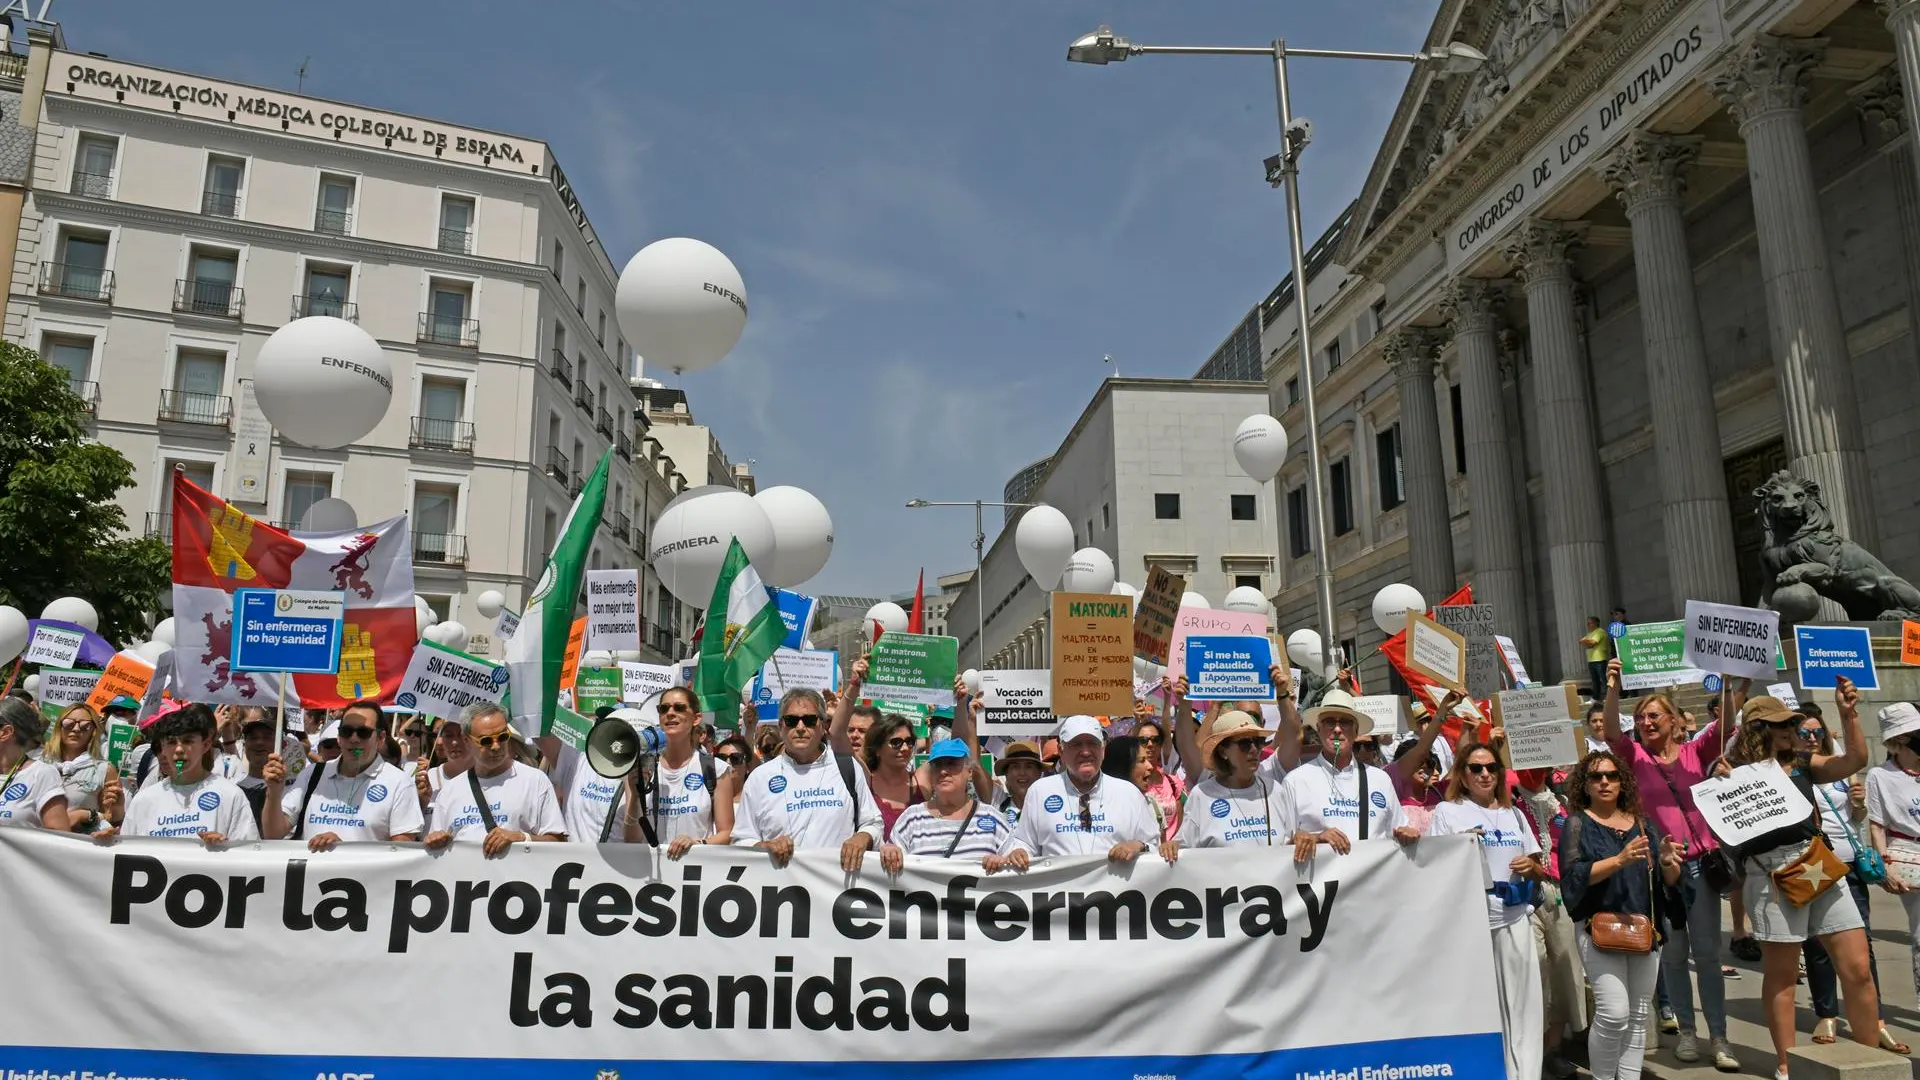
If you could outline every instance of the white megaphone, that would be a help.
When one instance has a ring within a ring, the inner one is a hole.
[[[643,758],[658,756],[666,747],[666,737],[656,719],[649,719],[640,709],[622,708],[613,711],[595,723],[588,735],[584,752],[588,764],[597,774],[612,779],[623,779]]]

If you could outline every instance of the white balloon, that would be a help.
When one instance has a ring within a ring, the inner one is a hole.
[[[30,673],[23,678],[21,682],[21,689],[29,694],[36,694],[41,679],[37,673]]]
[[[962,684],[969,694],[978,695],[981,690],[981,675],[977,669],[969,668],[962,673]]]
[[[152,632],[151,639],[171,646],[176,644],[176,626],[174,618],[170,616],[157,623]]]
[[[1234,435],[1233,452],[1236,460],[1245,474],[1256,482],[1265,483],[1273,479],[1283,464],[1289,448],[1285,429],[1276,418],[1266,414],[1256,414],[1246,418],[1238,427]]]
[[[436,643],[443,643],[442,638],[444,633],[442,624],[438,622],[433,622],[421,631],[421,636],[424,640]]]
[[[358,524],[356,510],[342,498],[326,498],[313,503],[303,516],[297,528],[302,532],[338,532],[354,529]]]
[[[464,650],[469,640],[469,632],[464,625],[456,621],[450,621],[439,624],[440,635],[439,642],[447,647],[458,650]]]
[[[774,550],[766,567],[755,566],[766,584],[781,588],[792,588],[810,579],[822,569],[830,556],[834,538],[832,519],[822,502],[809,492],[794,486],[778,486],[760,490],[753,498],[765,513],[773,532]]]
[[[704,611],[711,601],[715,583],[732,539],[738,538],[751,563],[757,568],[766,565],[775,552],[774,531],[763,508],[751,496],[725,485],[704,485],[681,493],[666,505],[653,528],[649,560],[664,586],[681,601]]]
[[[433,611],[422,606],[416,608],[416,633],[422,640],[433,640],[429,633],[433,628],[436,622]]]
[[[699,240],[678,237],[659,240],[636,252],[619,275],[615,300],[617,322],[646,366],[683,373],[706,368],[723,359],[739,341],[748,314],[744,286],[737,268],[721,251]]]
[[[639,650],[614,650],[611,655],[616,662],[639,662],[642,658]]]
[[[1179,608],[1210,608],[1211,604],[1204,595],[1191,591],[1185,591],[1182,596],[1179,604]]]
[[[1112,595],[1124,595],[1137,602],[1141,594],[1140,589],[1128,583],[1116,581],[1109,590]]]
[[[502,592],[490,589],[481,592],[475,599],[476,610],[485,618],[496,618],[500,616],[506,604],[506,598]]]
[[[10,662],[24,651],[30,636],[29,620],[23,612],[11,606],[0,605],[0,663]]]
[[[1073,552],[1061,577],[1061,591],[1077,593],[1094,593],[1109,594],[1115,583],[1115,568],[1112,560],[1102,549],[1090,547]]]
[[[150,664],[157,664],[164,655],[172,651],[172,646],[155,640],[143,643],[135,647],[132,651]]]
[[[1325,665],[1324,646],[1320,635],[1316,630],[1303,628],[1295,631],[1288,636],[1286,643],[1286,652],[1295,664],[1304,670],[1311,671],[1317,676],[1323,673]]]
[[[613,666],[614,661],[613,653],[605,650],[590,650],[582,653],[579,663],[580,668],[601,668]]]
[[[1401,633],[1406,629],[1407,613],[1417,611],[1425,611],[1427,605],[1421,593],[1413,586],[1403,583],[1394,583],[1381,588],[1372,600],[1372,616],[1378,628],[1388,636]]]
[[[1246,586],[1239,586],[1230,591],[1223,600],[1223,606],[1225,610],[1244,613],[1266,613],[1268,609],[1268,601],[1258,588]]]
[[[871,606],[865,617],[870,637],[877,640],[881,632],[904,632],[908,626],[908,614],[899,604],[884,601]]]
[[[330,449],[348,445],[370,434],[386,414],[392,398],[393,376],[391,365],[377,340],[356,324],[333,316],[312,316],[292,321],[274,332],[262,345],[254,364],[254,393],[262,413],[283,436],[311,448]]]
[[[1074,553],[1074,530],[1066,516],[1057,509],[1046,505],[1037,505],[1022,513],[1016,528],[1016,551],[1023,566],[1038,585],[1045,591],[1052,591],[1058,583]]]
[[[76,624],[88,630],[97,632],[99,620],[97,613],[92,605],[82,598],[69,596],[56,599],[45,606],[40,617],[44,619]]]

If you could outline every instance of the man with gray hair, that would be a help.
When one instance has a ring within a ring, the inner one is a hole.
[[[463,710],[461,722],[472,750],[473,766],[465,772],[465,783],[450,777],[433,798],[428,815],[432,830],[424,840],[428,848],[442,847],[456,839],[482,841],[484,853],[490,858],[504,854],[512,844],[531,841],[565,841],[567,832],[551,779],[539,769],[513,759],[520,736],[511,726],[503,708],[490,703]]]
[[[883,820],[862,768],[826,745],[826,707],[821,693],[810,689],[790,689],[781,699],[779,709],[784,751],[755,770],[747,780],[733,839],[736,844],[755,846],[771,853],[775,866],[785,866],[796,849],[840,848],[842,869],[850,873],[859,870],[865,853],[879,845]]]

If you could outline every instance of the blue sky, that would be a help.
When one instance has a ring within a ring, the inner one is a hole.
[[[751,306],[749,327],[732,357],[683,381],[697,418],[715,429],[732,459],[754,459],[760,485],[795,484],[819,494],[836,519],[836,553],[808,591],[878,595],[910,588],[922,564],[930,577],[971,566],[971,516],[963,510],[904,510],[906,499],[996,499],[1011,472],[1056,447],[1105,375],[1104,353],[1127,375],[1187,377],[1285,273],[1283,199],[1263,182],[1261,160],[1277,148],[1270,68],[1260,59],[1142,57],[1106,69],[1065,63],[1065,44],[1104,21],[1139,43],[1260,45],[1281,34],[1303,47],[1418,49],[1435,7],[1433,0],[1237,0],[1233,3],[1060,0],[504,3],[493,0],[339,0],[319,7],[272,0],[55,0],[71,48],[291,91],[304,56],[310,94],[539,138],[551,144],[617,264],[651,239],[698,236],[728,253],[742,270]],[[1316,121],[1302,186],[1309,243],[1358,191],[1406,78],[1400,66],[1296,60],[1291,69],[1296,112]]]

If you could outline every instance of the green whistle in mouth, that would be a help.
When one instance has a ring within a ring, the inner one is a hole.
[[[174,764],[174,772],[176,777],[181,776],[184,772],[186,764],[183,760],[176,760]]]

